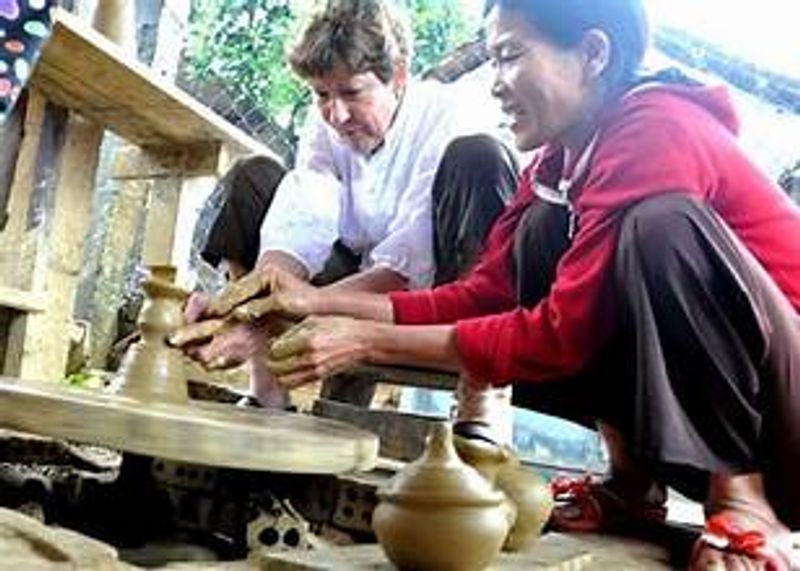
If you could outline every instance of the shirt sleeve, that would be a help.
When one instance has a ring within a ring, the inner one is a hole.
[[[501,385],[512,380],[535,381],[563,377],[578,373],[596,356],[610,336],[616,319],[612,281],[619,226],[627,206],[648,197],[667,192],[680,192],[706,199],[713,185],[713,172],[707,152],[719,135],[719,127],[706,117],[666,113],[662,108],[634,105],[626,110],[628,117],[617,122],[603,134],[592,162],[592,167],[577,199],[578,231],[570,247],[558,264],[555,280],[547,297],[533,308],[520,307],[492,316],[462,320],[457,323],[457,343],[467,369],[475,378]]]
[[[301,137],[296,165],[282,180],[264,219],[260,231],[260,256],[267,251],[280,251],[290,255],[301,263],[312,276],[320,272],[330,255],[333,244],[339,236],[339,221],[341,213],[341,200],[342,184],[336,168],[329,137],[324,124],[316,111],[312,110]]]

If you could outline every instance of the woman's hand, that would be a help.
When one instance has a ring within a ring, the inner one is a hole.
[[[273,342],[268,353],[267,366],[276,377],[281,385],[288,389],[295,389],[305,384],[319,380],[348,369],[367,360],[370,350],[371,331],[374,325],[372,322],[337,316],[323,317],[312,316],[295,325]]]

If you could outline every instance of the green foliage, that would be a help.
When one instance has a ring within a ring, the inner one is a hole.
[[[477,31],[480,22],[475,18],[470,19],[469,15],[465,12],[459,0],[405,0],[402,4],[412,17],[412,24],[414,36],[414,59],[411,70],[415,73],[420,73],[434,66],[458,45],[472,38]]]
[[[286,48],[290,40],[297,32],[298,21],[296,9],[287,0],[193,0],[190,33],[187,49],[186,69],[189,79],[194,82],[221,85],[237,100],[242,98],[251,103],[260,111],[273,119],[284,129],[293,130],[301,110],[310,100],[308,89],[291,71],[286,60]]]
[[[243,100],[271,119],[281,129],[284,140],[293,141],[304,111],[311,99],[309,90],[292,72],[286,60],[287,51],[300,32],[305,13],[310,4],[309,0],[193,0],[185,69],[188,79],[197,84],[221,85],[234,100]],[[415,41],[413,72],[419,72],[433,66],[447,53],[474,34],[479,22],[471,22],[462,8],[461,0],[397,0],[411,14]]]

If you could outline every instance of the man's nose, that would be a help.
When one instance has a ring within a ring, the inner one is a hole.
[[[346,104],[340,98],[331,98],[328,103],[328,118],[330,123],[335,126],[342,125],[350,118],[349,110]]]

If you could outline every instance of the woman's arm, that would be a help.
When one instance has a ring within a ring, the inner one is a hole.
[[[364,363],[375,364],[396,364],[438,369],[455,372],[461,370],[461,359],[456,342],[455,327],[448,325],[404,326],[360,320],[344,317],[315,317],[308,318],[277,339],[271,346],[267,366],[283,386],[290,389],[321,379]]]

